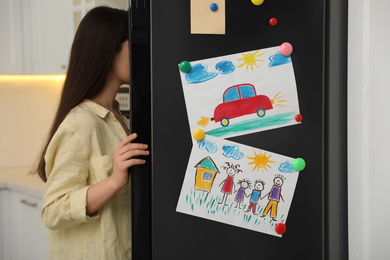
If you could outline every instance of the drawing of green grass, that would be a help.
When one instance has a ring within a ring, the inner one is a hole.
[[[222,200],[222,196],[215,196],[203,191],[194,191],[192,188],[189,194],[186,195],[186,203],[190,205],[192,212],[196,211],[198,209],[206,209],[207,214],[214,216],[222,215],[226,216],[230,216],[232,215],[242,219],[246,223],[249,225],[258,226],[263,223],[265,225],[269,225],[272,227],[277,224],[277,223],[270,219],[269,222],[264,218],[259,217],[263,213],[264,207],[257,206],[256,215],[253,215],[252,208],[250,212],[246,212],[246,210],[249,206],[249,203],[243,203],[240,205],[241,209],[238,208],[235,201],[231,201],[228,205],[218,204]],[[285,222],[284,214],[280,217],[281,223]]]

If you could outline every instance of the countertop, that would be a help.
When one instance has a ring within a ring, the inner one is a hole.
[[[39,177],[35,175],[33,176],[29,174],[30,168],[11,168],[7,169],[0,169],[0,189],[10,189],[29,194],[29,195],[38,197],[43,198],[45,184]]]

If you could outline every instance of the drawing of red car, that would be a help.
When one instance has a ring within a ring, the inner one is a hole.
[[[222,126],[225,127],[229,125],[229,119],[236,118],[245,115],[252,114],[256,113],[259,117],[264,117],[266,113],[265,111],[273,108],[270,98],[264,95],[257,95],[254,86],[251,84],[241,84],[232,86],[225,90],[223,97],[223,103],[219,104],[215,109],[214,114],[214,119],[216,123],[220,121]]]

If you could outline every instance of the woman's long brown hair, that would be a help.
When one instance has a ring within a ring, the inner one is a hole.
[[[72,45],[69,65],[58,108],[46,142],[40,155],[38,165],[31,173],[36,174],[45,182],[47,181],[45,168],[46,164],[44,157],[51,139],[69,112],[73,108],[85,99],[91,99],[103,90],[114,56],[121,50],[122,43],[127,40],[129,35],[128,20],[128,13],[127,11],[101,6],[93,9],[88,12],[81,22],[78,28]]]

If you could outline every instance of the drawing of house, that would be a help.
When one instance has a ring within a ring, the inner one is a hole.
[[[216,175],[219,171],[213,160],[208,156],[207,156],[194,166],[195,169],[196,167],[195,182],[195,190],[201,190],[205,191],[210,192],[211,189]]]

